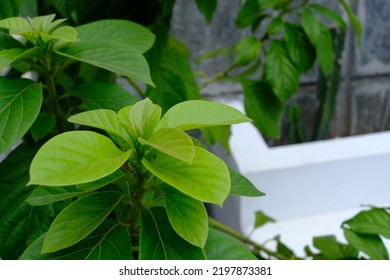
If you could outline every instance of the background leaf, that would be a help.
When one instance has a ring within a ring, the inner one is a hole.
[[[255,223],[254,228],[258,228],[261,227],[267,223],[271,222],[275,222],[276,221],[272,218],[268,216],[261,211],[256,211],[255,216]]]
[[[206,19],[208,23],[210,23],[212,19],[212,17],[217,7],[218,0],[196,0],[196,3],[200,12],[203,14]]]
[[[30,185],[34,184],[52,186],[64,186],[90,182],[100,179],[114,172],[121,167],[128,158],[131,151],[124,153],[118,149],[110,139],[97,133],[88,131],[73,131],[61,134],[51,139],[42,146],[35,157],[31,165],[30,172]]]
[[[236,64],[239,66],[243,66],[255,61],[259,58],[261,50],[262,42],[258,40],[257,39],[256,37],[252,36],[248,36],[244,38],[236,45],[235,51],[236,57]]]
[[[42,89],[40,84],[25,79],[9,80],[3,77],[0,77],[0,154],[9,148],[27,132],[37,117],[41,108],[42,98]]]
[[[184,239],[190,243],[198,247],[203,248],[206,242],[208,234],[208,217],[206,209],[203,203],[184,194],[169,186],[164,186],[163,190],[168,218],[174,230]]]
[[[204,248],[206,255],[209,260],[257,260],[257,259],[246,246],[236,239],[222,232],[213,229],[209,229],[208,239]]]
[[[72,246],[87,236],[98,227],[113,210],[119,202],[122,196],[122,192],[101,192],[99,193],[93,193],[78,199],[64,209],[55,219],[48,232],[43,244],[42,253],[48,253],[53,252]]]
[[[313,238],[313,244],[321,253],[321,255],[314,255],[314,259],[327,259],[331,260],[346,259],[358,259],[358,252],[355,248],[350,245],[342,244],[338,242],[334,236],[322,236]]]
[[[144,158],[142,162],[147,169],[163,181],[184,193],[192,197],[201,201],[213,203],[221,205],[229,193],[230,189],[230,177],[225,163],[220,159],[204,149],[199,147],[195,147],[195,155],[192,165],[160,153],[154,161],[149,161]]]
[[[0,8],[1,6],[0,13],[0,19],[1,19],[18,16],[19,14],[20,0],[0,0]]]
[[[53,203],[59,201],[60,201],[80,195],[83,193],[79,191],[74,187],[56,187],[56,188],[44,186],[38,186],[29,196],[26,201],[31,205],[35,206],[39,206]]]
[[[202,249],[189,243],[179,236],[171,226],[164,208],[160,207],[154,207],[153,209],[142,211],[141,222],[140,249],[140,254],[139,256],[140,260],[188,260],[193,259],[200,260],[204,260],[205,256]]]

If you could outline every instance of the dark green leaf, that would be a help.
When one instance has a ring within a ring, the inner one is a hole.
[[[259,58],[261,50],[262,42],[256,39],[257,38],[253,36],[249,36],[244,38],[236,45],[235,51],[236,57],[236,62],[237,66],[243,66],[251,63],[255,61]]]
[[[230,195],[246,196],[253,197],[257,197],[264,196],[265,194],[259,190],[245,177],[238,172],[230,168],[229,169],[229,170],[231,185]]]
[[[303,28],[309,39],[311,43],[315,48],[318,61],[320,65],[322,71],[326,76],[333,70],[334,62],[334,56],[332,36],[329,28],[319,21],[313,13],[309,9],[305,8],[302,14],[302,24]]]
[[[208,234],[208,217],[206,209],[203,203],[184,194],[169,186],[163,188],[167,214],[170,222],[170,223],[177,234],[190,243],[198,247],[203,248],[206,242]]]
[[[299,72],[291,61],[283,43],[275,40],[271,41],[269,49],[266,55],[264,69],[266,78],[274,92],[277,97],[283,102],[287,101],[291,96],[294,93],[298,90],[299,80]]]
[[[261,12],[258,0],[246,0],[246,1],[239,11],[236,19],[236,23],[237,27],[242,28],[252,25],[258,20],[260,16],[260,12]]]
[[[344,235],[347,240],[352,246],[361,251],[367,254],[371,259],[378,260],[388,260],[389,258],[387,250],[381,239],[378,235],[360,234],[354,232],[354,231],[344,228]]]
[[[80,195],[83,192],[77,191],[77,189],[73,187],[56,187],[56,188],[44,186],[38,186],[29,196],[26,201],[31,205],[35,206],[39,206],[53,203],[59,201],[60,201]]]
[[[19,16],[19,14],[20,0],[0,0],[0,19]]]
[[[317,237],[313,238],[313,244],[316,248],[320,250],[323,257],[330,260],[345,259],[356,259],[358,256],[358,251],[349,245],[345,245],[340,243],[336,240],[335,236],[323,236],[321,237]]]
[[[310,7],[317,11],[317,12],[331,20],[337,24],[341,29],[346,30],[347,26],[345,22],[341,16],[336,12],[324,6],[318,4],[312,3],[314,4],[310,4]]]
[[[272,20],[271,21],[267,27],[267,32],[269,35],[273,35],[278,34],[281,29],[282,29],[283,25],[283,21],[281,17],[277,17]]]
[[[157,158],[153,161],[148,161],[145,157],[142,161],[145,167],[156,176],[168,184],[174,187],[180,191],[198,200],[206,202],[215,203],[221,206],[228,195],[230,190],[230,177],[226,165],[223,161],[206,150],[199,147],[195,147],[195,156],[192,163],[192,165],[164,154],[158,154]]]
[[[116,84],[109,84],[103,83],[96,82],[88,84],[83,84],[78,87],[73,92],[82,99],[85,105],[88,110],[101,109],[109,109],[117,112],[123,107],[135,104],[138,100],[136,98],[123,88]]]
[[[309,40],[302,27],[298,25],[289,23],[285,23],[284,28],[284,37],[286,41],[286,45],[289,56],[299,70],[299,71],[303,73],[308,71],[312,67],[315,60],[315,49],[311,44]]]
[[[258,0],[259,5],[262,10],[271,8],[278,9],[279,9],[288,5],[292,0]]]
[[[3,77],[0,77],[0,154],[9,148],[26,133],[37,117],[41,108],[42,98],[42,89],[41,84],[35,83],[29,80],[23,79],[13,80],[9,80]]]
[[[96,229],[106,218],[110,214],[120,201],[122,197],[122,193],[118,192],[101,192],[99,193],[93,193],[80,198],[65,208],[55,219],[48,232],[43,244],[42,253],[48,253],[57,251],[71,246],[83,239]]]
[[[52,115],[47,112],[42,112],[44,113],[39,114],[37,118],[33,124],[30,129],[31,134],[34,140],[37,142],[41,139],[47,135],[55,128],[56,122],[56,118]]]
[[[41,236],[30,245],[20,258],[22,260],[128,260],[132,259],[132,251],[131,240],[127,228],[119,225],[113,221],[109,220],[105,220],[102,224],[87,237],[71,247],[52,253],[47,253],[41,254],[43,244],[46,237],[46,233]]]
[[[255,223],[254,228],[258,228],[261,227],[267,223],[271,222],[275,222],[276,221],[272,218],[266,215],[261,211],[256,211],[255,214]]]
[[[231,126],[227,125],[223,125],[225,126],[217,126],[201,128],[200,130],[201,130],[204,142],[208,144],[209,145],[215,145],[218,141],[222,146],[228,153],[230,152],[229,141],[231,133]]]
[[[359,19],[355,14],[351,8],[346,2],[345,0],[340,0],[340,2],[346,12],[353,27],[358,37],[359,46],[361,44],[362,28],[362,27],[361,23]]]
[[[267,136],[277,139],[280,137],[280,124],[284,109],[284,104],[277,97],[269,86],[265,83],[260,81],[242,80],[241,82],[244,92],[244,104],[247,115],[251,118],[258,129]]]
[[[390,239],[390,216],[389,212],[385,209],[381,208],[373,208],[373,209],[362,211],[354,217],[352,219],[348,220],[342,223],[348,225],[351,230],[357,233],[362,234],[378,234],[383,236],[388,239]]]
[[[210,23],[212,19],[212,17],[217,7],[218,0],[196,0],[196,3],[200,12],[203,14],[206,19],[208,23]]]
[[[258,260],[246,246],[236,239],[226,234],[219,231],[213,229],[209,229],[208,238],[204,249],[207,257],[210,260]]]
[[[149,210],[142,211],[141,222],[140,249],[139,258],[142,260],[204,260],[205,256],[202,249],[189,243],[179,236],[171,226],[164,208],[160,207],[156,207]]]

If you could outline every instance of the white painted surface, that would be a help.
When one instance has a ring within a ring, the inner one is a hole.
[[[343,240],[342,233],[340,229],[341,223],[358,213],[363,205],[390,206],[390,132],[384,132],[302,144],[269,148],[252,124],[240,124],[232,127],[231,148],[233,157],[240,172],[253,182],[260,190],[266,193],[266,197],[256,198],[241,198],[240,203],[240,222],[242,231],[247,234],[252,231],[254,222],[254,213],[259,210],[276,219],[277,223],[268,225],[255,231],[252,235],[257,241],[262,242],[280,233],[283,242],[292,247],[297,253],[302,255],[304,246],[312,243],[312,237],[317,236],[332,234]],[[230,105],[242,110],[242,104],[233,101]]]

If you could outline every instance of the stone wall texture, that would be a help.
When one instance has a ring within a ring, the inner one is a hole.
[[[343,56],[342,71],[342,78],[339,89],[336,108],[330,130],[329,137],[337,137],[375,132],[390,129],[390,16],[390,0],[357,0],[351,5],[361,21],[363,28],[362,43],[359,47],[352,27],[348,29]],[[211,24],[207,25],[204,19],[197,9],[195,1],[177,0],[172,25],[173,35],[188,45],[192,52],[192,58],[218,47],[234,45],[246,32],[235,28],[235,17],[239,8],[239,0],[219,0],[218,7]],[[315,83],[317,79],[317,73],[315,69],[302,77],[301,89],[294,97],[304,108],[306,122],[311,123],[315,101]],[[206,96],[239,98],[242,94],[240,86],[227,83],[219,83],[205,88],[203,92]],[[218,58],[199,64],[194,63],[195,69],[211,75],[224,69],[227,64],[226,59]],[[338,1],[328,1],[322,0],[317,2],[334,8],[338,8]]]

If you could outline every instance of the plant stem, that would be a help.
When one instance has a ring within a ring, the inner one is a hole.
[[[204,88],[210,84],[211,84],[223,78],[227,77],[229,73],[237,67],[235,63],[234,63],[230,65],[223,71],[218,73],[204,82],[199,85],[199,89],[203,89]]]
[[[137,221],[141,213],[142,207],[143,209],[142,203],[145,192],[145,183],[146,181],[145,176],[139,176],[137,183],[134,190],[133,196],[131,197],[132,201],[131,207],[129,215],[129,231],[131,235],[134,233],[136,227]]]
[[[58,102],[57,95],[56,87],[54,79],[54,75],[52,71],[51,65],[51,61],[49,57],[47,57],[44,64],[45,66],[45,79],[48,95],[49,102],[49,106],[57,120],[61,123],[62,117],[62,112]]]
[[[289,258],[279,253],[271,251],[271,250],[262,245],[257,243],[245,236],[229,227],[210,217],[209,218],[210,224],[216,228],[217,228],[221,230],[239,240],[248,245],[253,246],[253,248],[259,251],[262,251],[269,255],[281,260],[288,260]]]

